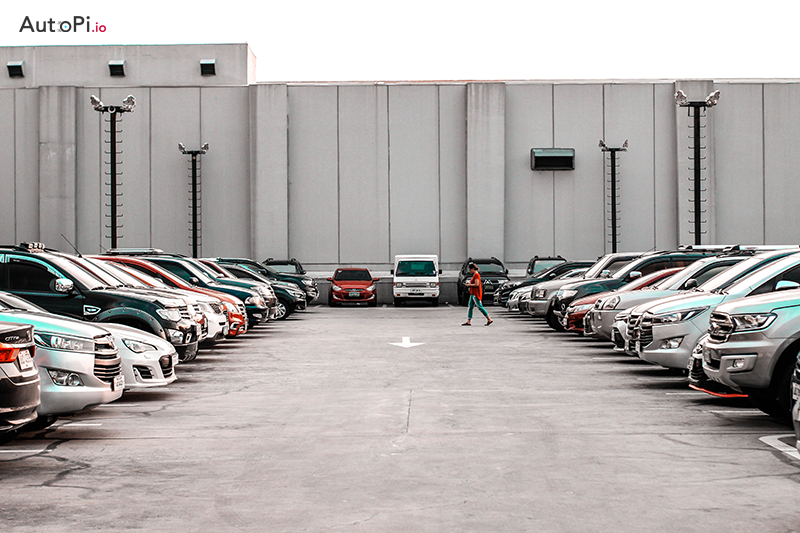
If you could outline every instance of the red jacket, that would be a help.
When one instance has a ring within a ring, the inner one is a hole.
[[[476,296],[477,299],[482,300],[482,284],[480,274],[476,271],[470,281],[471,284],[477,283],[477,286],[470,286],[470,294]]]

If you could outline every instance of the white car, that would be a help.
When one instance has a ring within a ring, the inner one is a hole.
[[[122,360],[122,371],[125,378],[125,390],[165,386],[173,382],[177,379],[175,367],[178,363],[178,355],[173,345],[159,337],[135,328],[118,324],[105,323],[100,326],[112,334]]]

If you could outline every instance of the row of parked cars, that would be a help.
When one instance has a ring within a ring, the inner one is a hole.
[[[25,243],[15,246],[0,246],[0,441],[11,440],[19,431],[46,428],[58,418],[116,400],[127,390],[163,386],[176,380],[175,365],[193,360],[201,347],[244,335],[257,324],[283,319],[303,309],[318,297],[318,286],[297,261],[268,259],[262,263],[247,258],[217,258],[195,259],[154,249],[117,249],[98,256],[73,255],[46,248],[42,243]]]
[[[796,246],[736,246],[690,246],[668,251],[608,254],[593,262],[556,259],[556,264],[531,274],[524,280],[505,282],[495,294],[495,303],[506,306],[510,311],[524,313],[545,320],[555,331],[569,331],[611,342],[613,349],[664,367],[684,371],[691,387],[720,396],[747,396],[757,408],[777,418],[793,422],[800,447],[800,306],[800,248]]]

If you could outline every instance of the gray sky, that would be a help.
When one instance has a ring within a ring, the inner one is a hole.
[[[249,43],[257,58],[258,81],[340,81],[556,79],[800,78],[796,33],[800,2],[793,0],[763,0],[757,4],[696,0],[690,2],[636,1],[505,1],[484,2],[437,0],[370,1],[356,0],[172,2],[138,1],[116,2],[46,0],[31,2],[4,2],[0,34],[1,46],[115,44]],[[82,16],[93,31],[86,32],[86,22],[75,32],[37,32],[22,28],[27,16],[33,27],[48,20],[72,22]]]

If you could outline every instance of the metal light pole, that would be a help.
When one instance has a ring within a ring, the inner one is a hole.
[[[118,216],[117,191],[117,153],[117,130],[117,115],[123,113],[132,112],[136,104],[135,99],[132,95],[128,95],[120,106],[112,106],[104,105],[95,95],[91,95],[90,102],[94,109],[102,114],[108,112],[110,115],[110,162],[110,205],[111,211],[110,216],[111,220],[110,229],[111,248],[117,248],[117,231],[118,227],[117,220]]]
[[[191,155],[191,216],[192,220],[191,224],[192,240],[192,257],[198,258],[198,238],[199,226],[198,193],[198,155],[207,153],[210,144],[206,143],[198,150],[186,150],[183,143],[178,143],[178,148],[181,153]]]
[[[704,101],[689,101],[687,96],[682,90],[678,90],[675,94],[675,98],[676,104],[680,107],[685,107],[689,109],[689,114],[693,119],[693,133],[694,137],[693,150],[694,172],[693,177],[694,191],[693,189],[694,222],[695,245],[701,245],[702,225],[702,171],[701,163],[702,157],[701,134],[701,109],[703,114],[707,108],[715,106],[718,102],[720,95],[720,90],[710,93]]]
[[[621,147],[616,148],[608,147],[602,139],[598,142],[602,152],[609,152],[610,156],[611,177],[610,184],[610,203],[611,225],[611,235],[612,253],[617,253],[617,195],[616,156],[617,152],[627,151],[628,145],[628,140],[626,139]]]

